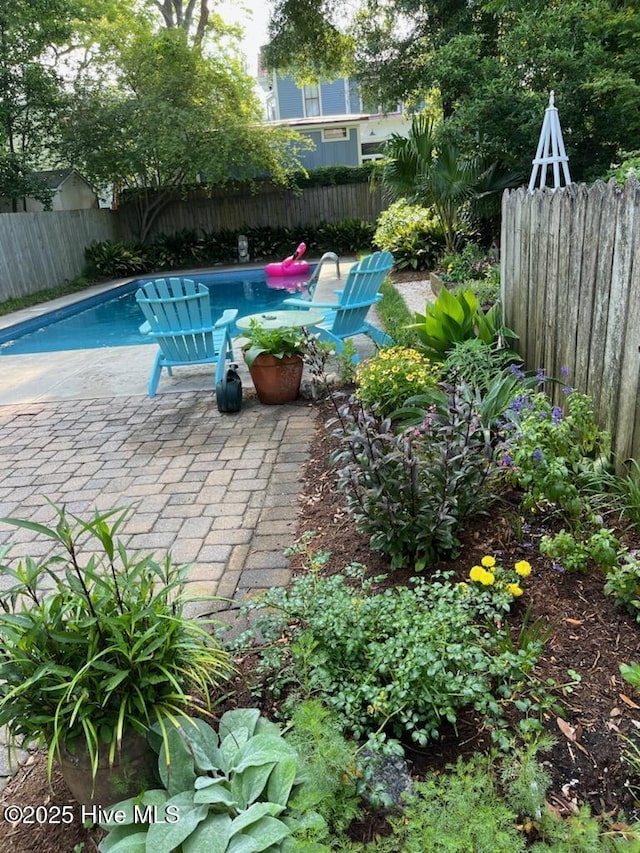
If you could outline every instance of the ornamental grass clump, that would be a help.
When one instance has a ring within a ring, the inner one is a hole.
[[[379,351],[375,356],[359,364],[356,371],[357,397],[367,406],[376,408],[376,412],[383,417],[389,416],[396,410],[402,407],[410,397],[423,393],[435,387],[440,378],[441,366],[432,363],[429,358],[414,349],[401,346],[393,346]]]
[[[209,634],[207,620],[188,618],[183,611],[191,598],[186,594],[188,566],[174,564],[169,553],[157,561],[150,555],[127,551],[118,534],[131,512],[127,509],[115,509],[84,520],[52,504],[56,517],[54,527],[6,517],[0,521],[36,532],[55,544],[54,554],[39,561],[28,557],[13,566],[4,562],[8,547],[0,552],[1,570],[8,583],[0,594],[0,722],[19,743],[44,742],[49,747],[48,769],[62,751],[88,755],[95,780],[102,748],[107,750],[110,766],[121,752],[122,738],[132,730],[143,735],[164,718],[185,716],[189,709],[210,707],[210,692],[229,678],[234,669],[230,656]]]

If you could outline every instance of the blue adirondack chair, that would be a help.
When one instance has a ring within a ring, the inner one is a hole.
[[[320,332],[320,339],[328,340],[336,344],[337,350],[341,351],[344,339],[361,334],[366,334],[379,346],[391,345],[394,339],[366,319],[369,309],[382,298],[379,289],[393,265],[393,257],[389,251],[372,253],[351,267],[343,288],[335,291],[339,301],[331,303],[297,298],[287,298],[284,304],[301,309],[325,310],[325,316],[322,322],[314,326],[311,330]]]
[[[237,309],[227,309],[216,322],[212,321],[209,291],[205,286],[188,279],[173,277],[146,282],[136,293],[136,299],[146,319],[140,327],[141,332],[152,337],[159,346],[149,382],[149,397],[155,396],[163,367],[172,375],[172,367],[197,364],[216,364],[215,382],[220,381],[224,374],[226,359],[234,360],[230,327],[237,315]]]

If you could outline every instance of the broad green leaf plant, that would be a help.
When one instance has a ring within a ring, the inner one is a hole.
[[[243,334],[247,339],[242,348],[247,366],[251,367],[257,357],[262,354],[271,355],[279,359],[289,357],[296,354],[301,355],[305,353],[305,339],[300,329],[294,328],[283,328],[268,329],[256,319],[251,321],[250,328]]]
[[[267,850],[277,853],[299,849],[290,837],[299,823],[292,803],[301,781],[301,761],[297,752],[283,737],[278,726],[261,716],[258,709],[239,709],[226,712],[222,717],[217,731],[200,719],[185,720],[167,730],[166,743],[159,742],[159,771],[164,787],[118,804],[101,826],[110,833],[100,846],[101,853],[115,853],[119,851],[152,851],[156,853],[256,853]]]
[[[426,303],[424,314],[416,313],[415,322],[408,327],[416,331],[418,338],[418,346],[433,360],[444,361],[448,353],[459,343],[474,338],[478,338],[488,345],[492,345],[502,339],[514,339],[517,335],[502,324],[500,303],[496,302],[487,312],[483,311],[472,289],[466,289],[453,293],[443,287],[434,303]]]

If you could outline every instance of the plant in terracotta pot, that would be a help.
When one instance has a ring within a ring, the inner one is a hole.
[[[260,402],[264,404],[279,404],[294,401],[299,393],[304,364],[305,338],[301,329],[285,327],[270,329],[253,319],[245,335],[247,339],[241,348]]]
[[[0,549],[0,571],[12,583],[0,592],[0,726],[6,726],[14,743],[48,745],[48,771],[58,759],[66,782],[79,803],[109,805],[148,787],[154,775],[153,752],[147,748],[146,734],[155,723],[164,733],[166,717],[175,719],[208,705],[211,690],[229,677],[233,669],[229,656],[211,636],[204,621],[185,617],[184,608],[191,599],[185,593],[187,566],[176,566],[168,553],[160,562],[149,555],[128,552],[117,534],[131,512],[126,507],[98,514],[85,521],[52,504],[58,522],[50,527],[21,519],[5,518],[1,521],[36,532],[54,541],[53,553],[40,561],[27,557],[13,566],[6,564],[7,547]]]

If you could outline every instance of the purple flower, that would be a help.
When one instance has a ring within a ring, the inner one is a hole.
[[[519,379],[525,379],[525,374],[520,365],[516,364],[510,364],[510,370],[515,377]]]
[[[562,409],[558,406],[554,406],[552,409],[552,418],[554,424],[558,424],[562,419]]]
[[[508,452],[505,452],[503,456],[500,464],[506,467],[511,467],[513,464],[512,458]]]
[[[564,572],[564,568],[561,563],[557,562],[558,561],[553,561],[552,564],[552,568],[553,570],[561,573]]]
[[[563,394],[568,395],[572,393],[575,389],[569,386],[565,386],[562,390]]]
[[[519,395],[512,400],[510,404],[510,408],[515,412],[520,412],[524,407],[527,401],[525,395]]]
[[[561,366],[560,371],[562,376],[566,376],[565,377],[569,375],[569,371],[568,367],[564,366]]]
[[[543,452],[539,449],[541,448],[537,448],[533,451],[532,456],[532,460],[536,463],[540,463],[544,461]]]
[[[540,368],[537,370],[536,377],[537,379],[542,382],[546,381],[546,377],[544,368]]]

